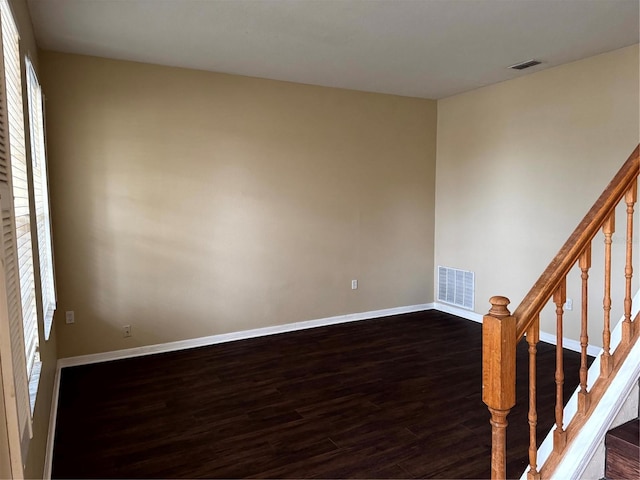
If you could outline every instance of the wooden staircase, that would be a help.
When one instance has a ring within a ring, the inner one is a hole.
[[[605,438],[606,453],[605,468],[605,477],[607,480],[630,479],[636,479],[640,478],[640,420],[636,418],[617,427],[609,431]]]
[[[493,479],[506,478],[507,441],[506,436],[507,416],[515,404],[515,359],[516,343],[526,338],[529,354],[529,403],[528,423],[530,436],[528,479],[551,478],[567,449],[590,417],[640,336],[639,314],[633,314],[632,303],[634,209],[637,202],[638,182],[640,167],[640,144],[630,156],[599,198],[513,313],[508,309],[509,299],[498,296],[490,298],[491,307],[483,322],[483,399],[491,415],[492,440],[491,473]],[[556,318],[556,370],[554,379],[556,386],[555,417],[552,452],[544,458],[538,459],[536,388],[536,353],[540,335],[540,317],[546,305],[550,303]],[[567,299],[567,277],[574,268],[578,268],[581,296],[580,344],[581,348],[580,384],[575,415],[570,418],[564,418],[563,384],[565,375],[562,361],[564,314],[564,306]],[[613,238],[616,228],[616,209],[620,204],[619,215],[625,224],[624,249],[620,253],[624,267],[614,274],[623,276],[623,317],[619,341],[612,342],[611,312],[612,308],[612,259],[614,255]],[[592,247],[595,237],[601,230],[603,235],[602,282],[603,286],[602,307],[597,316],[595,307],[589,303],[589,289],[592,264]],[[594,315],[602,323],[602,353],[599,357],[600,375],[592,384],[588,384],[587,349],[589,345],[588,326]]]

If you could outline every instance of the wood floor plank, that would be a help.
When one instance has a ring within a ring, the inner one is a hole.
[[[489,414],[481,399],[481,325],[439,312],[431,311],[319,328],[181,351],[64,369],[62,373],[53,459],[53,478],[485,478],[489,477],[490,445]],[[517,391],[519,404],[509,417],[508,438],[509,447],[508,474],[515,477],[525,468],[528,438],[526,381],[519,381]],[[553,422],[555,347],[539,344],[538,385],[540,441]],[[579,354],[565,351],[565,401],[578,383]],[[523,379],[527,371],[527,345],[520,343],[517,355],[518,376]]]

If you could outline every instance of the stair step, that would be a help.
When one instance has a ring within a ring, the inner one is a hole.
[[[640,420],[636,418],[611,430],[606,434],[605,441],[606,450],[605,477],[612,480],[623,479],[636,479],[640,478]]]

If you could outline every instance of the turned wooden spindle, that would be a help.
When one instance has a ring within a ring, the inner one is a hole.
[[[553,294],[553,301],[556,306],[556,328],[557,332],[556,345],[556,370],[555,374],[556,390],[556,400],[555,409],[556,427],[554,431],[554,451],[561,452],[566,447],[566,432],[563,428],[563,409],[564,411],[563,396],[564,373],[563,364],[563,307],[566,300],[566,276]]]
[[[614,233],[616,207],[625,200],[627,208],[627,229],[625,275],[625,317],[622,349],[616,349],[616,365],[623,361],[640,330],[638,319],[629,317],[632,311],[629,285],[633,282],[631,249],[633,225],[632,220],[634,207],[637,202],[638,178],[640,171],[640,145],[638,145],[545,270],[512,314],[507,309],[508,299],[494,296],[490,301],[493,306],[483,321],[483,399],[491,414],[492,436],[492,478],[504,478],[505,472],[507,416],[515,404],[515,348],[518,340],[526,335],[529,348],[529,434],[530,438],[528,479],[551,478],[569,442],[581,427],[611,381],[614,362],[611,353],[611,269],[612,237]],[[536,433],[538,418],[536,395],[537,384],[536,377],[537,344],[539,340],[539,314],[551,299],[555,303],[557,319],[556,382],[555,422],[552,452],[545,452],[546,459],[538,455]],[[568,424],[564,426],[563,391],[564,377],[563,354],[563,323],[567,276],[577,262],[581,271],[582,289],[582,308],[580,326],[581,363],[580,368],[580,389],[578,393],[578,413],[581,418],[566,419]],[[587,353],[589,343],[588,328],[588,286],[592,261],[592,243],[601,229],[604,234],[604,295],[603,299],[604,319],[601,365],[601,377],[588,386]],[[631,342],[623,343],[626,337],[631,337]]]
[[[581,363],[579,372],[580,386],[580,390],[578,394],[578,413],[585,415],[589,407],[589,394],[587,390],[588,367],[587,362],[588,336],[588,286],[589,270],[591,267],[591,244],[589,244],[579,259],[579,267],[581,271],[582,287],[581,327],[580,341],[581,349]]]
[[[627,219],[625,277],[624,319],[622,326],[622,343],[627,344],[630,342],[633,335],[633,326],[631,320],[632,296],[632,281],[633,271],[632,264],[633,242],[633,225],[634,205],[637,200],[637,183],[634,183],[630,189],[626,192],[625,197]]]
[[[491,479],[506,479],[506,438],[507,416],[515,403],[515,381],[516,323],[515,318],[511,316],[507,306],[510,302],[506,297],[495,296],[490,299],[492,307],[483,320],[483,382],[482,386],[483,400],[491,414],[492,440]]]
[[[528,480],[540,480],[540,474],[537,469],[537,439],[536,430],[537,426],[536,383],[536,362],[537,344],[539,341],[539,316],[526,333],[526,340],[528,344],[529,360],[529,407],[528,418],[530,438],[529,443],[529,469],[527,473]]]
[[[612,236],[615,231],[615,212],[605,220],[603,227],[603,232],[605,237],[604,244],[605,242],[604,289],[603,307],[604,315],[603,344],[603,353],[601,357],[601,375],[606,378],[611,374],[613,367],[613,360],[610,353],[610,343],[611,337],[610,322],[611,300],[611,254]]]

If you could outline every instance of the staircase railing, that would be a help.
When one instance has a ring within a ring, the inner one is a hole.
[[[613,376],[640,334],[638,315],[632,322],[632,289],[633,223],[640,170],[640,144],[630,156],[512,315],[506,306],[511,302],[505,297],[498,296],[490,298],[491,308],[483,321],[483,400],[491,413],[492,441],[491,474],[493,479],[506,478],[506,438],[507,416],[516,403],[516,345],[525,336],[528,344],[529,360],[529,407],[528,420],[530,441],[528,479],[548,478],[560,459],[564,450],[593,410]],[[536,347],[540,337],[540,312],[551,301],[555,304],[557,345],[555,381],[556,385],[555,428],[553,435],[553,451],[541,468],[537,464]],[[576,263],[580,270],[582,298],[580,343],[581,347],[580,381],[577,413],[566,427],[563,423],[563,386],[564,380],[563,357],[563,320],[567,286],[567,275]],[[592,385],[587,385],[588,311],[588,291],[592,243],[601,228],[604,234],[604,281],[602,353],[600,378]],[[611,302],[612,238],[615,228],[615,208],[623,201],[626,205],[626,230],[624,312],[621,343],[611,352],[611,327],[610,322]]]

